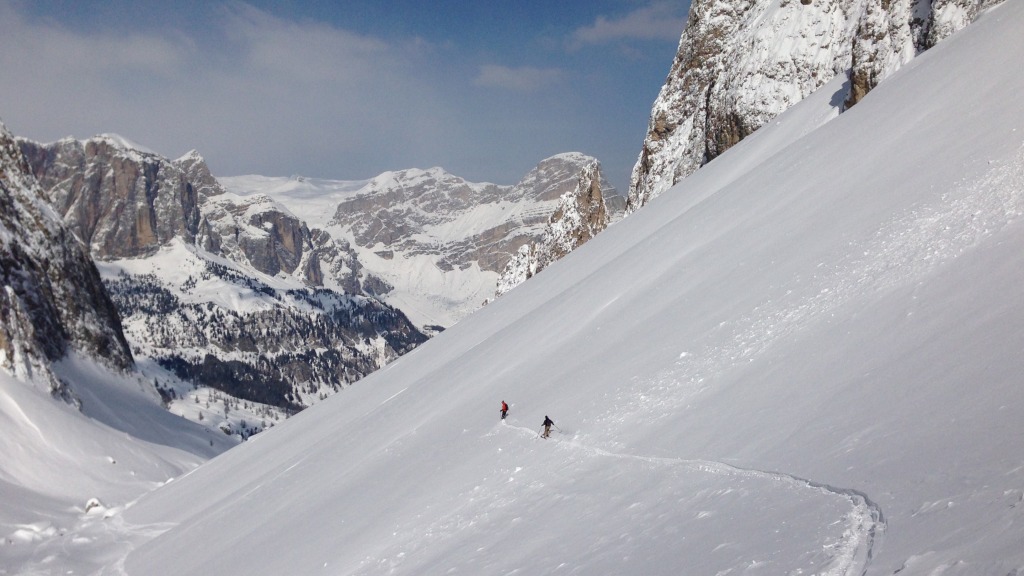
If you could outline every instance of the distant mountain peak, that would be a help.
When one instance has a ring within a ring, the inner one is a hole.
[[[151,156],[157,156],[158,154],[152,150],[136,142],[118,134],[112,133],[104,133],[90,139],[90,141],[101,141],[126,152],[136,152]]]
[[[175,163],[196,162],[201,162],[205,163],[204,157],[195,149],[191,149],[180,157],[174,161]]]
[[[498,280],[496,295],[502,295],[538,273],[551,264],[587,242],[623,216],[622,204],[614,201],[618,198],[617,191],[605,182],[598,160],[579,153],[568,153],[554,156],[543,162],[566,162],[578,167],[575,186],[559,195],[557,206],[550,216],[541,236],[534,241],[522,245],[508,261]]]

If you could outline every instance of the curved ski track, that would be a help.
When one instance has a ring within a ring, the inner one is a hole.
[[[583,444],[573,440],[555,440],[561,443],[605,457],[640,460],[653,463],[685,466],[701,472],[723,476],[731,476],[764,479],[791,486],[795,490],[806,490],[815,491],[829,497],[836,497],[848,500],[851,510],[844,518],[847,525],[835,559],[839,562],[820,576],[864,576],[873,558],[875,546],[886,526],[882,510],[866,493],[854,489],[838,487],[782,472],[744,468],[716,461],[646,456],[618,453]],[[537,431],[521,426],[507,425],[509,427],[537,438]]]

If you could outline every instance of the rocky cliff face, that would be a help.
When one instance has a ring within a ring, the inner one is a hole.
[[[327,181],[302,178],[277,179],[254,176],[223,179],[228,189],[239,195],[269,195],[334,240],[319,249],[325,286],[359,284],[363,290],[403,309],[420,326],[447,327],[474,311],[494,296],[500,274],[522,247],[542,241],[551,226],[551,218],[554,213],[575,214],[561,199],[567,193],[579,194],[581,173],[594,171],[594,191],[603,200],[582,207],[581,221],[621,218],[625,204],[623,196],[601,177],[595,159],[578,153],[564,153],[543,160],[516,185],[476,184],[439,168],[392,171],[362,182]]]
[[[971,22],[981,10],[1002,0],[694,0],[670,73],[653,106],[648,133],[632,175],[626,212],[634,211],[839,74],[849,74],[852,79],[846,106],[853,105],[887,76],[922,51]]]
[[[89,245],[93,256],[101,260],[150,256],[175,237],[199,246],[211,253],[249,264],[258,271],[271,275],[297,275],[311,285],[322,284],[319,262],[306,256],[313,248],[313,235],[304,223],[268,198],[240,198],[227,193],[210,172],[201,156],[193,150],[175,162],[143,150],[119,137],[107,135],[83,141],[68,139],[45,145],[21,139],[21,149],[54,207],[73,231]]]
[[[216,252],[239,262],[247,263],[260,272],[270,275],[295,275],[311,286],[323,284],[318,262],[309,258],[310,252],[313,248],[313,234],[304,223],[275,202],[265,197],[243,199],[226,194],[207,199],[203,206],[204,221],[209,231],[206,236],[209,240],[206,244],[218,248]]]
[[[86,241],[104,271],[105,280],[124,322],[125,332],[136,353],[173,371],[183,379],[217,388],[243,399],[297,409],[346,383],[359,379],[427,339],[402,313],[365,294],[362,282],[378,286],[362,275],[350,247],[319,230],[312,230],[282,205],[265,196],[242,197],[225,191],[195,151],[173,162],[118,137],[107,135],[84,141],[68,139],[45,145],[23,140],[17,144],[27,161],[23,164],[41,184],[40,190],[72,231]],[[334,277],[333,285],[344,292],[323,288],[325,267]]]
[[[549,218],[542,237],[537,240],[521,245],[516,253],[506,264],[497,284],[497,295],[504,294],[591,239],[622,215],[621,206],[609,206],[605,199],[603,181],[599,164],[595,159],[584,163],[578,174],[575,187],[563,193],[559,198],[557,207]]]
[[[472,183],[439,168],[388,173],[372,180],[356,197],[338,204],[333,223],[351,230],[356,244],[368,248],[378,246],[408,254],[430,254],[440,269],[464,268],[475,262],[482,270],[500,272],[520,247],[537,239],[543,232],[562,195],[576,190],[581,171],[592,169],[598,161],[578,153],[565,153],[543,160],[515,186],[503,186],[487,183]],[[595,185],[611,198],[621,198],[602,177],[598,169]]]
[[[942,40],[970,24],[982,10],[998,3],[1003,0],[905,0],[896,2],[889,0],[865,0],[853,41],[850,69],[851,89],[845,105],[853,106],[880,82],[905,63],[920,53],[932,47]]]
[[[164,159],[136,148],[117,136],[101,136],[84,142],[67,139],[48,145],[39,145],[22,140],[21,148],[35,176],[47,194],[52,205],[70,229],[89,246],[94,257],[102,259],[144,256],[153,253],[172,238],[179,236],[193,242],[200,224],[199,201],[195,189],[179,170]]]
[[[352,229],[355,244],[368,249],[386,247],[392,261],[428,258],[436,269],[449,274],[461,272],[465,275],[477,271],[486,277],[486,292],[462,304],[465,310],[474,310],[486,299],[505,292],[584,242],[624,213],[624,198],[602,177],[597,159],[578,153],[563,153],[543,160],[516,185],[503,186],[486,183],[471,183],[437,168],[428,171],[410,170],[387,174],[374,180],[355,198],[338,206],[334,223]],[[441,298],[454,299],[455,295],[437,294]],[[402,278],[395,278],[391,284],[399,285]]]
[[[32,174],[14,138],[0,123],[0,370],[23,377],[41,375],[48,379],[54,393],[64,394],[67,390],[48,372],[48,364],[64,357],[69,350],[76,350],[118,369],[127,369],[134,363],[124,337],[118,315],[85,248],[45,201],[43,191]]]
[[[418,324],[430,330],[444,328],[494,297],[497,278],[523,246],[531,248],[530,275],[584,242],[623,213],[624,200],[602,177],[596,160],[574,152],[545,159],[515,186],[468,182],[441,169],[392,171],[347,189],[339,196],[308,189],[299,198],[222,186],[195,151],[171,162],[120,137],[107,135],[84,141],[67,139],[49,145],[20,141],[28,165],[59,214],[90,246],[123,319],[126,335],[138,357],[152,360],[190,381],[215,387],[238,397],[295,409],[360,378],[424,341],[425,337],[396,306],[418,313]]]

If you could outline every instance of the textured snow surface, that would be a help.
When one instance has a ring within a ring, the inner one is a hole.
[[[1002,576],[1024,573],[1024,387],[1019,386],[1024,367],[1024,109],[1019,105],[1024,79],[1017,71],[1024,48],[1024,2],[1007,2],[900,70],[848,113],[834,119],[835,84],[817,92],[653,202],[510,293],[363,381],[138,499],[130,507],[100,497],[107,519],[100,524],[81,511],[79,524],[65,526],[64,542],[77,542],[104,528],[91,556],[71,546],[25,554],[53,535],[37,513],[9,530],[1,563],[35,573],[164,574],[596,574]],[[558,426],[548,441],[536,434],[545,414]],[[497,417],[502,399],[512,407],[505,422]]]
[[[236,443],[234,439],[188,422],[163,410],[153,390],[135,377],[114,374],[86,359],[73,355],[54,368],[82,400],[82,411],[54,399],[37,387],[0,373],[0,454],[3,460],[0,477],[0,574],[46,574],[89,573],[126,555],[119,514],[140,495],[185,473]]]

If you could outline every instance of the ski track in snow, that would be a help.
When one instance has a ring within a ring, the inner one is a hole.
[[[866,573],[874,554],[874,548],[886,525],[882,510],[868,495],[858,490],[834,486],[782,472],[743,468],[715,461],[635,455],[613,452],[571,440],[555,440],[559,443],[605,457],[638,460],[668,466],[685,466],[700,472],[721,476],[730,476],[762,479],[788,486],[795,490],[807,490],[817,492],[823,496],[844,499],[850,503],[850,512],[844,517],[847,527],[840,542],[834,546],[834,564],[818,576],[862,576]],[[539,437],[537,431],[524,427],[508,425],[508,427],[535,438]]]

